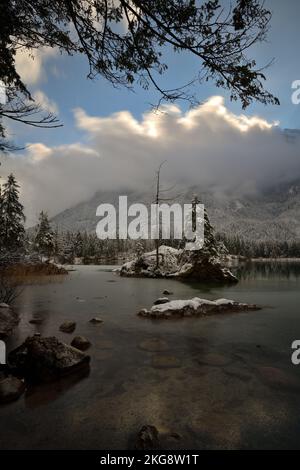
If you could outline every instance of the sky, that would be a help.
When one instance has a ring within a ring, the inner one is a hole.
[[[266,0],[266,5],[273,13],[268,41],[253,48],[249,53],[261,67],[274,58],[274,62],[265,72],[267,79],[265,87],[280,99],[280,106],[266,106],[256,103],[243,110],[240,103],[231,103],[227,92],[210,82],[199,86],[198,96],[203,105],[190,111],[187,104],[181,102],[164,109],[157,115],[151,114],[151,103],[157,103],[158,97],[154,90],[143,91],[137,84],[134,92],[114,88],[100,77],[92,81],[87,79],[88,65],[84,57],[68,57],[50,49],[40,49],[33,60],[21,52],[17,58],[17,69],[37,100],[48,109],[57,114],[63,125],[62,129],[38,130],[19,125],[9,126],[10,137],[17,144],[27,146],[24,150],[4,159],[2,165],[2,177],[13,170],[21,184],[21,192],[29,225],[35,223],[38,212],[43,209],[53,215],[90,197],[101,188],[142,187],[151,181],[156,167],[162,160],[168,159],[166,180],[190,183],[194,182],[226,189],[235,187],[237,191],[252,192],[273,181],[280,182],[300,175],[299,138],[289,142],[280,130],[285,128],[300,129],[300,105],[292,104],[292,82],[300,79],[300,64],[298,50],[300,31],[298,21],[300,17],[300,2],[296,0]],[[161,83],[168,88],[186,83],[197,70],[198,61],[189,55],[168,54],[167,61],[169,68]]]

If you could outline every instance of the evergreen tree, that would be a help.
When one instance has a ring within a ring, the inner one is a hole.
[[[47,213],[42,211],[39,216],[39,222],[35,239],[35,246],[39,254],[50,257],[54,250],[55,246],[54,234],[51,227],[48,217]]]
[[[74,239],[73,234],[68,231],[68,232],[64,233],[62,237],[61,255],[63,263],[72,264],[74,263]]]
[[[74,241],[74,253],[76,257],[82,257],[83,255],[83,239],[82,234],[78,231],[76,234]]]
[[[195,250],[202,256],[216,256],[216,257],[220,255],[219,249],[220,245],[216,238],[214,234],[214,229],[211,224],[205,207],[204,209],[204,240],[202,248]],[[199,224],[203,223],[203,219],[201,219],[197,210],[197,205],[201,202],[196,195],[193,198],[192,203],[191,220],[193,232],[195,232],[197,227],[197,220]],[[197,246],[197,240],[194,240],[194,244],[195,242]]]
[[[2,250],[3,246],[3,207],[2,200],[3,202],[2,195],[2,189],[0,184],[0,251]]]
[[[22,248],[25,234],[24,223],[25,222],[24,209],[23,205],[19,202],[19,186],[13,174],[10,174],[6,183],[4,184],[3,189],[1,208],[2,227],[1,234],[2,247],[8,251],[13,251],[17,249]]]

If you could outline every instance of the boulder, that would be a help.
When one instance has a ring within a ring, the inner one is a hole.
[[[178,259],[179,267],[174,277],[184,280],[187,279],[201,282],[220,283],[237,283],[238,279],[232,274],[230,270],[222,265],[219,257],[208,255],[196,250],[194,251],[183,250]]]
[[[92,318],[89,322],[93,324],[98,324],[103,323],[103,320],[102,319],[98,317],[93,317],[95,318]]]
[[[169,299],[166,297],[162,297],[164,298],[158,298],[154,303],[154,305],[158,305],[167,303],[168,301],[169,303]]]
[[[17,400],[25,391],[25,385],[24,381],[16,377],[10,375],[8,376],[0,375],[0,404],[7,403]]]
[[[71,333],[75,331],[76,327],[76,322],[70,321],[65,321],[65,322],[61,324],[59,330],[65,333]]]
[[[139,316],[157,319],[176,318],[180,317],[203,316],[214,314],[219,314],[229,312],[235,312],[253,310],[259,310],[262,308],[255,304],[248,304],[226,299],[219,299],[212,301],[196,297],[189,300],[175,300],[162,304],[152,306],[150,310],[143,309],[138,312]]]
[[[88,349],[91,345],[90,341],[85,338],[82,336],[77,336],[75,337],[74,337],[71,343],[71,346],[81,351],[84,351]]]
[[[210,283],[235,283],[239,280],[232,274],[230,270],[221,264],[221,257],[216,254],[212,255],[202,250],[178,250],[174,248],[163,245],[159,247],[159,267],[156,266],[156,251],[145,253],[131,261],[124,264],[120,269],[120,275],[130,277],[167,278],[176,278],[182,280],[190,279],[188,280]]]
[[[30,320],[29,321],[30,324],[34,324],[39,325],[43,323],[43,318],[35,317],[37,318],[33,318]]]
[[[172,274],[175,274],[178,268],[178,255],[181,251],[174,248],[163,245],[159,247],[159,268],[156,267],[156,250],[145,253],[133,260],[124,264],[120,270],[120,275],[128,277],[147,277],[152,278],[167,277]]]
[[[60,342],[56,337],[42,337],[38,334],[27,338],[25,342],[19,347],[11,352],[8,357],[8,363],[12,370],[24,377],[36,381],[47,381],[59,378],[79,370],[87,370],[89,366],[90,357],[84,353],[73,347]]]
[[[8,307],[4,307],[0,308],[0,338],[4,338],[10,335],[15,327],[18,325],[19,321],[19,317],[17,313],[12,310]]]
[[[134,447],[137,450],[156,450],[160,448],[159,435],[159,433],[156,427],[151,425],[144,425],[137,434]]]
[[[169,291],[166,289],[163,291],[163,295],[173,295],[173,292]]]

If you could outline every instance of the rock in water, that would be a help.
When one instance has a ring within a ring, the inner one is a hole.
[[[166,289],[163,291],[163,295],[173,295],[173,292],[169,291]]]
[[[59,330],[65,333],[71,333],[75,331],[76,327],[76,322],[70,321],[65,321],[65,322],[61,324]]]
[[[141,429],[137,435],[134,448],[137,450],[156,450],[160,448],[159,435],[159,433],[156,427],[151,425],[146,425],[141,428]]]
[[[25,383],[21,380],[16,377],[10,376],[5,377],[0,375],[0,404],[7,403],[17,400],[21,396],[25,390]]]
[[[120,275],[130,277],[166,278],[187,279],[204,282],[227,283],[235,283],[239,281],[226,267],[222,266],[220,261],[221,257],[217,255],[212,255],[208,253],[198,250],[193,251],[189,250],[180,250],[162,245],[159,248],[159,268],[156,267],[156,254],[155,250],[151,252],[142,254],[141,256],[123,265],[120,270]]]
[[[34,324],[39,325],[43,323],[43,318],[37,317],[35,318],[33,318],[30,320],[29,321],[30,324]]]
[[[27,378],[37,381],[47,381],[56,379],[79,370],[87,370],[89,366],[90,357],[84,353],[72,347],[61,342],[55,337],[43,337],[36,335],[27,338],[23,344],[9,354],[8,363],[13,370]]]
[[[87,350],[91,345],[90,341],[85,338],[82,336],[75,336],[70,345],[77,349],[83,351]]]
[[[196,297],[189,300],[175,300],[162,304],[152,306],[150,310],[143,309],[138,312],[139,316],[152,318],[156,319],[198,316],[204,316],[229,312],[235,312],[253,310],[259,310],[262,308],[255,304],[248,304],[226,299],[219,299],[212,301]]]
[[[229,269],[221,265],[220,258],[201,254],[201,250],[190,251],[184,250],[179,257],[179,268],[175,275],[177,278],[195,280],[202,282],[231,283],[237,283],[238,279],[233,275]]]
[[[154,305],[157,305],[164,304],[170,301],[169,300],[167,297],[161,297],[163,298],[158,298],[154,303]]]
[[[89,322],[93,324],[98,324],[103,323],[103,320],[102,319],[98,317],[93,317],[95,318],[92,318]]]
[[[10,335],[15,327],[18,325],[19,321],[19,317],[17,313],[16,313],[8,307],[1,307],[0,310],[0,338],[4,338]]]
[[[156,267],[156,251],[145,253],[132,261],[125,263],[120,270],[120,275],[123,276],[158,278],[159,277],[167,277],[173,274],[175,274],[178,268],[178,256],[181,251],[174,248],[163,245],[159,247],[159,268]]]

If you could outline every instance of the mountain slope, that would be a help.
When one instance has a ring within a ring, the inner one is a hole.
[[[228,234],[237,234],[246,239],[255,240],[274,240],[283,241],[300,240],[300,181],[293,184],[285,184],[262,193],[249,196],[208,191],[204,192],[200,188],[194,187],[181,191],[181,196],[176,198],[176,202],[191,202],[193,195],[197,194],[206,207],[212,223],[217,231],[224,232]],[[52,224],[60,230],[81,231],[94,232],[99,219],[96,215],[96,209],[100,203],[111,203],[118,209],[118,193],[114,191],[98,192],[88,201],[83,202],[74,207],[64,211],[52,218]],[[149,205],[153,200],[153,195],[132,191],[127,193],[128,197],[128,204],[139,202]],[[124,191],[119,195],[125,195]]]

